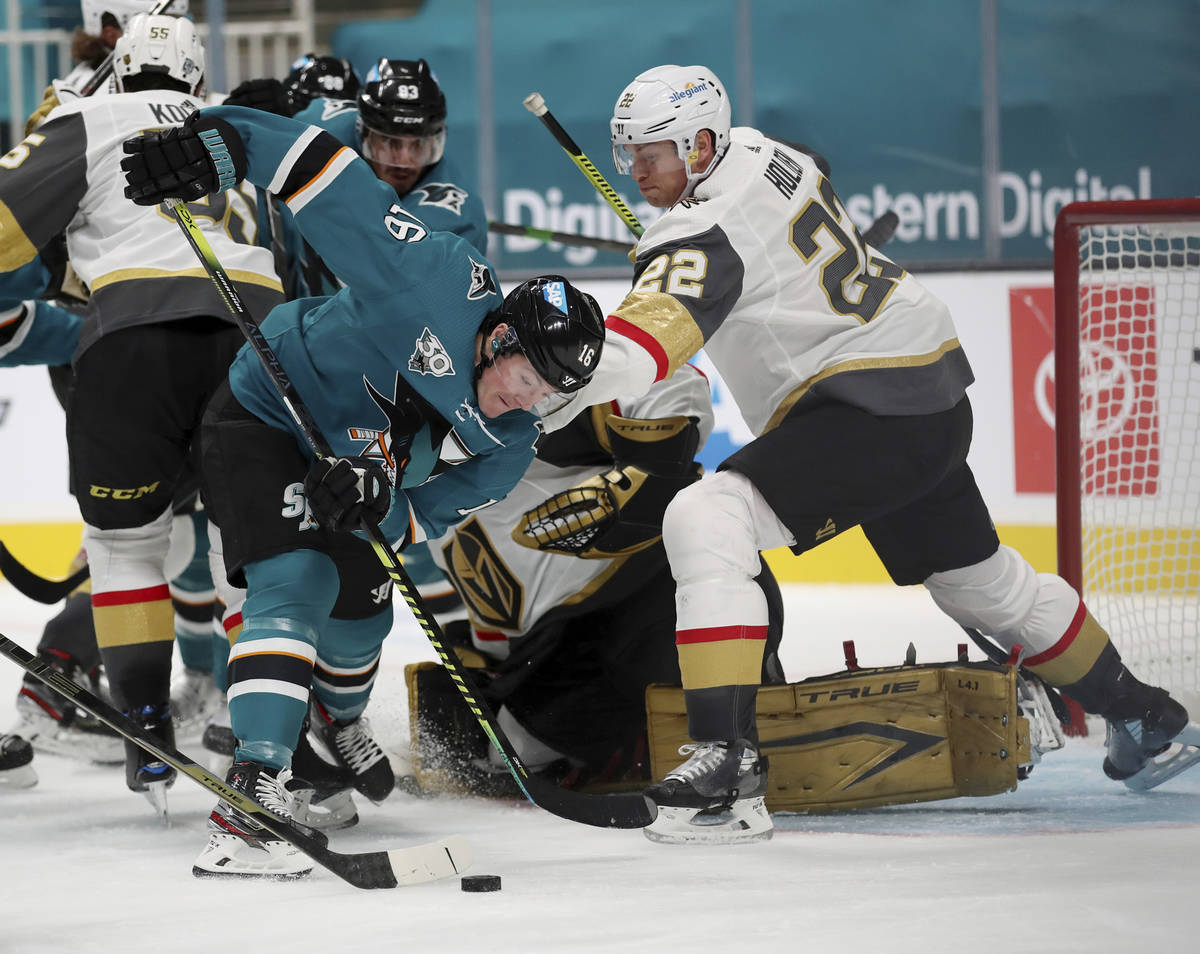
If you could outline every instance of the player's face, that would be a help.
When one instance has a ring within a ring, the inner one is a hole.
[[[492,365],[483,371],[476,386],[477,401],[481,412],[488,417],[496,417],[515,409],[531,410],[537,403],[557,393],[555,388],[545,381],[535,370],[527,358],[523,354],[515,353],[499,356]],[[500,334],[505,326],[501,325],[497,330]]]
[[[652,143],[632,144],[622,147],[632,161],[631,173],[643,197],[653,206],[659,208],[669,208],[681,197],[687,184],[687,177],[684,162],[679,158],[675,143],[670,140]]]
[[[437,144],[437,136],[390,136],[367,128],[363,134],[363,154],[378,178],[392,186],[401,198],[412,189],[426,167],[434,161]]]

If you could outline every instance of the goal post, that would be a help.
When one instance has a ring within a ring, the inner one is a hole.
[[[1200,705],[1200,198],[1072,203],[1059,213],[1054,235],[1056,464],[1058,573],[1079,590],[1131,669],[1142,680],[1166,687],[1195,713]]]

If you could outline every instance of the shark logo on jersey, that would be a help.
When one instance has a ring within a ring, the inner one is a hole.
[[[489,267],[486,263],[480,263],[469,257],[472,268],[471,283],[467,295],[467,300],[478,300],[490,294],[498,294],[498,289]]]
[[[425,327],[416,342],[416,348],[410,358],[408,367],[413,372],[441,377],[455,374],[454,368],[451,360],[440,340],[429,328]]]
[[[468,196],[467,191],[451,183],[443,183],[429,182],[412,191],[423,195],[418,204],[440,207],[459,215]]]
[[[322,98],[322,108],[321,119],[323,122],[349,111],[353,111],[357,109],[357,104],[355,100],[334,99]]]
[[[363,380],[366,390],[374,402],[386,416],[389,423],[387,428],[380,430],[373,428],[351,427],[346,431],[352,440],[367,442],[360,455],[379,462],[392,486],[396,485],[397,473],[402,473],[410,458],[410,450],[415,434],[425,426],[426,422],[416,402],[406,393],[409,389],[398,370],[392,398],[388,399],[364,376]]]

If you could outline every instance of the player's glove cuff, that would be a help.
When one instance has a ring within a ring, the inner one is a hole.
[[[124,191],[125,196],[140,205],[154,205],[166,198],[176,198],[188,201],[231,188],[245,176],[247,165],[245,150],[239,132],[226,121],[198,111],[188,118],[182,126],[147,133],[126,141],[123,148],[127,156],[120,162],[128,184]]]

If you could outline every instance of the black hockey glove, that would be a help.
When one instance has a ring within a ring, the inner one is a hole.
[[[124,195],[138,205],[155,205],[169,197],[188,201],[231,188],[245,176],[247,165],[244,147],[240,136],[234,127],[223,120],[198,112],[191,115],[182,126],[147,133],[124,142],[124,150],[128,155],[120,162],[128,183]]]
[[[377,525],[387,514],[391,499],[391,488],[383,468],[372,459],[360,457],[326,458],[315,460],[305,478],[305,492],[313,516],[321,526],[329,530],[354,530],[359,528],[365,519]]]
[[[288,117],[293,116],[296,110],[282,82],[274,78],[248,80],[235,87],[225,100],[223,105],[253,108]]]

